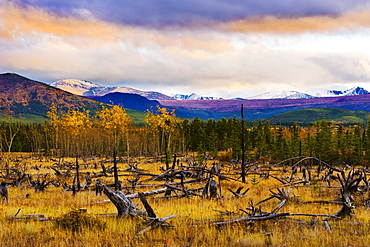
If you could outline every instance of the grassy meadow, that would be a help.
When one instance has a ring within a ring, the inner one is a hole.
[[[2,246],[370,246],[370,231],[369,226],[370,210],[363,205],[368,198],[367,191],[353,193],[353,199],[356,204],[353,216],[340,219],[328,219],[329,229],[325,227],[323,219],[339,210],[343,205],[330,203],[303,203],[310,201],[331,201],[341,196],[339,182],[332,180],[330,186],[318,177],[305,184],[284,184],[273,177],[287,178],[291,177],[291,169],[287,167],[277,167],[265,164],[258,164],[253,167],[259,169],[259,173],[249,170],[245,185],[236,173],[240,172],[238,165],[227,163],[220,164],[222,174],[240,181],[215,178],[218,186],[218,197],[210,199],[198,196],[178,197],[166,197],[162,194],[146,197],[158,217],[162,218],[171,215],[177,215],[167,221],[172,227],[154,228],[139,234],[146,226],[147,219],[132,217],[116,218],[117,209],[105,194],[95,195],[95,180],[100,179],[104,185],[113,183],[113,173],[102,176],[101,161],[107,158],[96,158],[80,162],[80,177],[82,185],[87,175],[94,181],[87,189],[74,193],[65,190],[61,184],[73,184],[73,170],[70,176],[57,176],[51,167],[57,167],[57,163],[73,164],[74,159],[53,160],[25,153],[19,154],[14,153],[10,165],[15,170],[31,175],[30,181],[38,180],[55,181],[47,186],[45,190],[36,192],[31,183],[23,183],[19,186],[8,185],[9,204],[2,200],[0,210],[0,237]],[[269,198],[272,192],[277,192],[277,188],[287,190],[291,187],[290,199],[277,213],[304,214],[316,214],[321,216],[292,215],[268,220],[254,221],[246,220],[228,224],[216,225],[214,223],[247,216],[242,210],[252,206],[270,213],[279,205],[280,200],[274,198],[257,205],[259,201]],[[172,181],[157,180],[149,181],[152,176],[140,176],[139,182],[134,191],[129,180],[137,179],[137,173],[123,171],[130,167],[128,162],[120,162],[118,167],[123,191],[126,195],[134,192],[147,191],[163,188],[166,181],[170,185]],[[72,210],[87,209],[80,213],[82,217],[88,216],[92,222],[99,222],[100,227],[88,224],[77,231],[72,231],[72,225],[77,223],[70,218],[71,228],[64,228],[56,222]],[[137,169],[145,173],[162,174],[164,164],[141,158],[130,160],[130,164],[137,164]],[[249,190],[244,196],[237,198],[228,189],[235,191],[240,185]],[[206,181],[194,183],[184,183],[187,190],[205,187]],[[132,200],[139,208],[145,209],[138,198]],[[298,181],[301,175],[298,171],[291,182]],[[215,161],[208,161],[205,168],[210,169]],[[59,165],[58,170],[64,173],[69,169],[63,169]],[[11,178],[2,178],[2,181],[13,182]],[[104,163],[107,168],[113,165],[109,161]],[[184,161],[180,165],[188,166]],[[6,169],[2,169],[3,176]],[[201,194],[201,190],[194,193]]]

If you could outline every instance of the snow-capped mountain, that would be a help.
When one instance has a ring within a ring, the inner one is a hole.
[[[51,86],[55,87],[74,94],[84,96],[103,96],[110,93],[116,93],[114,92],[137,94],[152,100],[210,100],[223,99],[219,97],[211,97],[203,96],[193,93],[189,95],[181,94],[176,94],[172,97],[166,95],[158,92],[147,91],[143,91],[127,87],[118,86],[114,87],[102,86],[85,80],[67,79],[52,82]],[[348,96],[366,94],[370,92],[361,87],[354,87],[347,90],[333,90],[317,88],[311,89],[305,92],[290,90],[274,92],[269,92],[246,98],[249,99],[305,99],[323,97]]]
[[[247,98],[249,99],[303,99],[314,98],[311,95],[303,93],[296,91],[290,90],[286,90],[288,91],[269,92],[268,92],[258,95]]]
[[[353,87],[353,88],[346,90],[340,91],[342,90],[332,90],[317,88],[311,89],[303,93],[301,92],[295,91],[291,91],[293,90],[287,91],[269,92],[258,95],[251,97],[247,98],[250,99],[306,99],[310,98],[329,97],[348,96],[365,94],[369,93],[367,90],[361,87]]]
[[[83,80],[69,79],[65,79],[63,80],[59,80],[50,84],[52,86],[63,90],[77,95],[84,95],[84,93],[89,91],[92,88],[96,87],[100,87],[99,85],[88,81]]]
[[[342,90],[344,91],[338,90],[331,90],[318,88],[314,89],[309,89],[311,90],[306,91],[306,93],[311,95],[315,97],[329,97],[344,96],[348,96],[365,94],[369,93],[367,90],[361,87],[354,87],[347,90]]]
[[[127,87],[113,87],[103,86],[90,82],[82,80],[70,79],[65,79],[54,82],[49,85],[60,89],[77,95],[86,96],[103,96],[107,94],[116,92],[125,93],[137,94],[147,98],[151,100],[173,100],[173,98],[164,94],[157,92],[147,91],[143,91]]]
[[[189,95],[180,94],[176,94],[172,97],[175,99],[178,100],[208,100],[223,99],[219,97],[212,97],[202,96],[195,93],[193,93]]]

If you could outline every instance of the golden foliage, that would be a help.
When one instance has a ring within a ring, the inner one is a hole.
[[[231,160],[233,155],[233,151],[232,148],[230,148],[226,151],[219,151],[217,157],[218,160],[221,161],[229,161]]]
[[[65,130],[74,137],[75,137],[79,136],[82,132],[87,130],[92,125],[89,114],[89,111],[87,110],[83,112],[76,110],[70,110],[68,111],[63,113],[60,122],[63,129]]]
[[[52,103],[52,106],[51,106],[49,111],[47,113],[48,118],[50,119],[49,124],[53,127],[55,128],[59,126],[60,124],[60,118],[55,103]]]
[[[176,131],[177,127],[180,122],[180,120],[176,117],[175,112],[175,110],[168,111],[164,106],[163,108],[157,105],[157,111],[155,112],[151,112],[149,111],[146,113],[145,122],[148,126],[150,130],[155,131],[162,131],[166,133],[170,133]]]
[[[98,125],[102,127],[104,129],[109,133],[119,134],[127,130],[127,127],[131,120],[126,112],[122,107],[115,105],[111,108],[102,107],[104,108],[101,111],[97,112],[97,121]]]

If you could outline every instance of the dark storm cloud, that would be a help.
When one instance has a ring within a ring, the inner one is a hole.
[[[267,16],[284,17],[298,17],[322,15],[336,16],[351,10],[360,8],[368,2],[365,0],[347,1],[349,0],[305,0],[301,1],[291,0],[268,0],[264,1],[246,0],[188,0],[184,1],[180,0],[125,0],[121,1],[113,0],[62,0],[16,0],[17,3],[25,7],[31,6],[36,7],[40,7],[59,15],[77,15],[88,12],[94,17],[106,21],[122,24],[152,26],[181,25],[188,25],[200,22],[206,22],[219,21],[221,22],[238,20],[250,17]]]

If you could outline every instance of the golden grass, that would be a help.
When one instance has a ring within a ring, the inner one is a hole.
[[[221,181],[223,199],[209,199],[198,197],[162,199],[160,195],[146,198],[159,218],[174,214],[179,214],[167,221],[175,227],[171,228],[157,228],[138,235],[137,232],[145,228],[145,222],[141,219],[106,217],[99,216],[103,214],[113,214],[117,212],[115,206],[110,202],[97,204],[97,202],[109,199],[104,195],[96,196],[94,190],[78,192],[75,196],[70,192],[63,192],[63,188],[50,185],[44,192],[37,192],[25,184],[21,187],[9,187],[9,204],[2,203],[0,209],[0,240],[2,246],[311,246],[370,246],[370,238],[369,222],[370,212],[364,207],[357,207],[353,219],[329,220],[332,233],[325,229],[322,221],[323,217],[317,217],[317,222],[314,226],[310,224],[312,217],[306,216],[293,217],[252,223],[244,221],[228,225],[216,226],[211,223],[247,215],[238,210],[247,208],[251,201],[255,204],[259,201],[267,198],[272,193],[268,190],[276,191],[276,187],[284,188],[277,180],[270,178],[266,179],[258,177],[259,183],[253,185],[251,181],[253,176],[248,176],[246,185],[235,181]],[[63,215],[72,209],[86,208],[88,214],[97,215],[106,225],[104,229],[86,229],[76,233],[56,227],[53,220],[46,221],[24,220],[16,221],[10,219],[20,210],[18,217],[27,214],[43,214],[50,219]],[[298,185],[292,189],[291,195],[296,195],[299,201],[323,200],[331,200],[340,196],[339,187],[329,188],[320,183],[316,186],[310,185]],[[315,214],[332,214],[340,209],[341,205],[323,204],[300,204],[289,202],[279,212]],[[58,179],[50,168],[54,162],[47,160],[41,161],[34,159],[30,159],[27,163],[26,172],[32,174],[36,180],[36,175],[51,174],[47,179]],[[160,163],[145,163],[141,160],[138,167],[150,173],[160,174],[159,166],[165,166]],[[243,198],[235,198],[226,188],[235,189],[240,186],[251,189]],[[265,211],[271,211],[281,202],[276,199],[272,199],[261,204],[261,209]],[[100,165],[96,171],[93,165],[83,166],[82,173],[89,172],[97,172],[101,170]],[[222,215],[213,209],[237,213],[230,216]],[[184,185],[188,188],[198,188],[206,185],[204,184]],[[113,177],[104,178],[100,179],[105,183],[113,183]],[[131,185],[124,179],[129,177],[119,177],[123,182],[124,187]],[[42,165],[38,171],[30,168],[36,164]],[[121,171],[129,166],[124,163],[119,163]],[[141,188],[137,187],[138,191],[153,190],[149,187]],[[138,198],[133,201],[143,208]],[[299,223],[298,218],[306,223]],[[154,183],[162,183],[165,181],[157,181]],[[71,177],[66,182],[71,183]],[[123,188],[124,193],[129,189]],[[143,177],[142,180],[150,177]]]

